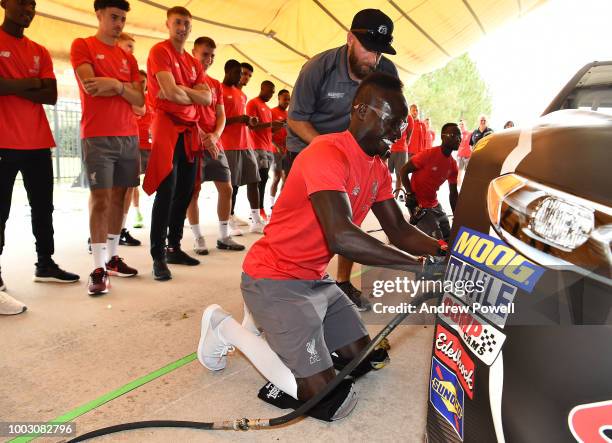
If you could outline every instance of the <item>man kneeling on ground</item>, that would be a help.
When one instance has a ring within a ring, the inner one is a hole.
[[[297,158],[262,238],[252,246],[244,261],[241,288],[246,307],[243,326],[216,304],[204,310],[198,354],[199,361],[207,368],[214,371],[225,368],[227,350],[233,346],[240,349],[269,382],[260,391],[259,398],[278,406],[296,408],[322,390],[335,375],[334,367],[343,367],[363,350],[371,340],[354,304],[325,272],[334,253],[366,265],[403,269],[425,263],[427,256],[439,253],[438,243],[406,222],[392,194],[391,178],[382,158],[405,129],[408,109],[402,91],[403,85],[396,77],[376,72],[362,81],[353,99],[350,125],[348,131],[318,136]],[[348,379],[307,414],[328,421],[337,420],[349,414],[358,400],[352,381]],[[386,245],[362,231],[359,227],[371,208],[394,247]],[[354,379],[374,368],[381,368],[389,360],[385,350],[377,348],[352,374]],[[265,334],[265,339],[259,335],[255,323]]]

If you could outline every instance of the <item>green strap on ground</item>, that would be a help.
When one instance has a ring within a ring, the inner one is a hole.
[[[96,408],[129,392],[147,383],[179,368],[193,361],[197,358],[196,353],[192,353],[151,373],[144,376],[98,398],[72,410],[67,413],[48,422],[48,424],[61,424],[69,422],[80,416],[85,414]],[[31,441],[40,436],[40,434],[30,434],[26,436],[21,436],[11,440],[7,443],[26,443]],[[360,270],[351,274],[351,279],[356,278],[369,271],[367,266],[363,266]]]
[[[61,424],[69,422],[86,413],[139,387],[168,373],[173,371],[193,361],[197,358],[196,353],[192,353],[151,373],[144,376],[100,397],[81,406],[67,413],[48,422],[50,424]],[[17,437],[8,443],[24,443],[29,442],[41,435],[39,434],[29,434],[31,435]]]

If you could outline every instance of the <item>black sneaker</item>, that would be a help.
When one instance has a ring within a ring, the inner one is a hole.
[[[0,291],[4,291],[6,289],[6,285],[4,283],[2,279],[1,272],[1,268],[0,271]]]
[[[350,281],[344,282],[336,282],[337,286],[341,289],[356,306],[357,310],[361,312],[367,311],[371,309],[372,305],[364,296],[363,298],[361,291],[356,288],[352,285]]]
[[[153,275],[155,280],[162,281],[166,281],[172,278],[171,272],[167,266],[165,257],[160,259],[154,259],[153,264]]]
[[[175,264],[191,266],[195,266],[200,264],[200,261],[190,256],[178,247],[168,247],[166,253],[166,262],[169,264]]]
[[[141,241],[134,238],[131,235],[127,229],[123,228],[120,234],[119,245],[132,246],[139,246],[141,245]]]
[[[46,264],[41,264],[37,263],[34,278],[34,282],[48,282],[71,283],[79,281],[79,275],[62,270],[55,262],[52,261]]]

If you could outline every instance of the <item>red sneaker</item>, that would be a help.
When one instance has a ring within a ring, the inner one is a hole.
[[[108,274],[120,277],[132,277],[138,274],[137,270],[128,266],[119,256],[113,256],[109,262],[107,262],[106,267]]]
[[[110,286],[110,280],[106,271],[102,268],[97,268],[89,275],[88,290],[88,294],[91,296],[95,296],[102,295],[107,293]]]

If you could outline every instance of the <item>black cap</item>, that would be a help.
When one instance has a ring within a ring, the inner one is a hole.
[[[394,25],[391,19],[381,11],[377,9],[365,9],[358,12],[353,19],[350,30],[360,42],[367,50],[377,52],[395,55],[396,51],[391,46],[393,39],[392,32],[393,34]]]

